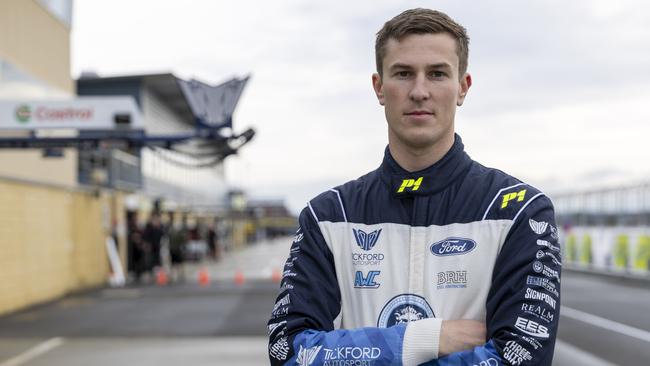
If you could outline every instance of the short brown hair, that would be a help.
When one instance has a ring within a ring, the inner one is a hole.
[[[383,61],[386,52],[385,47],[389,39],[394,39],[398,41],[409,35],[416,34],[433,34],[446,33],[452,36],[456,41],[456,50],[459,60],[459,77],[461,77],[466,73],[468,65],[469,38],[464,27],[457,23],[446,14],[435,10],[419,8],[404,11],[387,22],[377,34],[375,49],[377,72],[382,76]]]

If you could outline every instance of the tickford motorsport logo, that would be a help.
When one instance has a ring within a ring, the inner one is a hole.
[[[539,222],[532,219],[529,219],[529,225],[533,231],[534,232],[539,235],[542,235],[546,230],[549,224],[546,222],[541,221]]]
[[[366,366],[373,365],[375,360],[377,360],[381,355],[381,349],[377,347],[361,347],[355,346],[349,347],[336,347],[331,349],[323,348],[324,356],[322,366]]]
[[[386,328],[394,325],[406,323],[427,318],[431,318],[435,316],[433,311],[428,303],[423,297],[413,294],[402,294],[397,296],[396,296],[387,303],[382,310],[378,319],[377,326],[380,327]]]
[[[310,366],[315,360],[322,347],[323,346],[317,346],[309,348],[303,348],[301,344],[296,361],[297,364],[301,366]]]
[[[352,229],[356,242],[359,247],[365,251],[369,251],[374,247],[378,240],[381,233],[382,229],[380,229],[367,233],[360,229]]]
[[[360,229],[352,229],[357,246],[363,250],[363,252],[352,252],[352,261],[353,265],[358,266],[379,265],[384,258],[385,257],[383,253],[374,253],[370,252],[376,245],[380,236],[382,229],[380,229],[367,233]]]
[[[31,112],[31,108],[26,105],[22,105],[17,108],[16,109],[15,114],[16,120],[20,123],[26,123],[30,121],[32,113]]]

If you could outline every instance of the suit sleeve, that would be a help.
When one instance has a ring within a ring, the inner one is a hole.
[[[335,270],[334,259],[311,211],[307,207],[298,218],[300,226],[290,250],[290,255],[285,265],[281,287],[268,324],[269,336],[269,356],[271,364],[275,366],[284,365],[406,365],[415,363],[403,362],[403,343],[407,325],[398,325],[387,328],[372,327],[353,329],[336,329],[335,322],[341,311],[341,297]],[[415,353],[408,349],[406,353]]]
[[[468,351],[458,352],[428,363],[432,365],[449,366],[472,365],[488,366],[507,365],[533,365],[546,366],[552,363],[559,318],[561,257],[552,204],[548,198],[542,196],[534,200],[517,215],[495,264],[492,282],[486,305],[486,317],[488,341],[484,346]]]

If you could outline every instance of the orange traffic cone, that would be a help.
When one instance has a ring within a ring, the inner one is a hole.
[[[282,276],[282,274],[280,270],[276,267],[277,268],[273,268],[271,276],[272,281],[276,283],[277,283],[281,282]]]
[[[210,282],[209,274],[206,268],[204,267],[200,269],[198,275],[198,280],[199,284],[203,287],[208,286]]]
[[[235,284],[239,285],[243,285],[245,281],[245,279],[244,275],[242,271],[238,269],[237,271],[236,269],[234,280]]]
[[[156,272],[156,284],[160,286],[164,286],[168,284],[169,280],[166,272],[163,268],[159,268]]]

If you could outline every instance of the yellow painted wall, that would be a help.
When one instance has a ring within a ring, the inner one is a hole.
[[[64,157],[60,158],[43,158],[41,149],[0,149],[0,177],[9,177],[36,181],[73,187],[77,185],[77,168],[78,154],[76,149],[68,148],[64,150]]]
[[[75,95],[75,86],[70,73],[70,29],[35,0],[0,0],[0,57],[36,79],[71,95]],[[77,152],[73,149],[66,149],[64,158],[41,158],[41,149],[23,150],[4,150],[0,151],[0,176],[5,176],[73,186],[77,185]]]
[[[0,0],[0,57],[8,61],[22,70],[48,84],[71,94],[75,94],[75,86],[70,74],[70,29],[51,14],[35,0]]]
[[[105,247],[106,225],[110,226],[111,218],[116,216],[111,207],[120,207],[119,200],[108,194],[95,195],[84,192],[4,180],[0,180],[0,262],[0,315],[37,303],[57,298],[71,291],[98,286],[106,283],[109,267]]]

